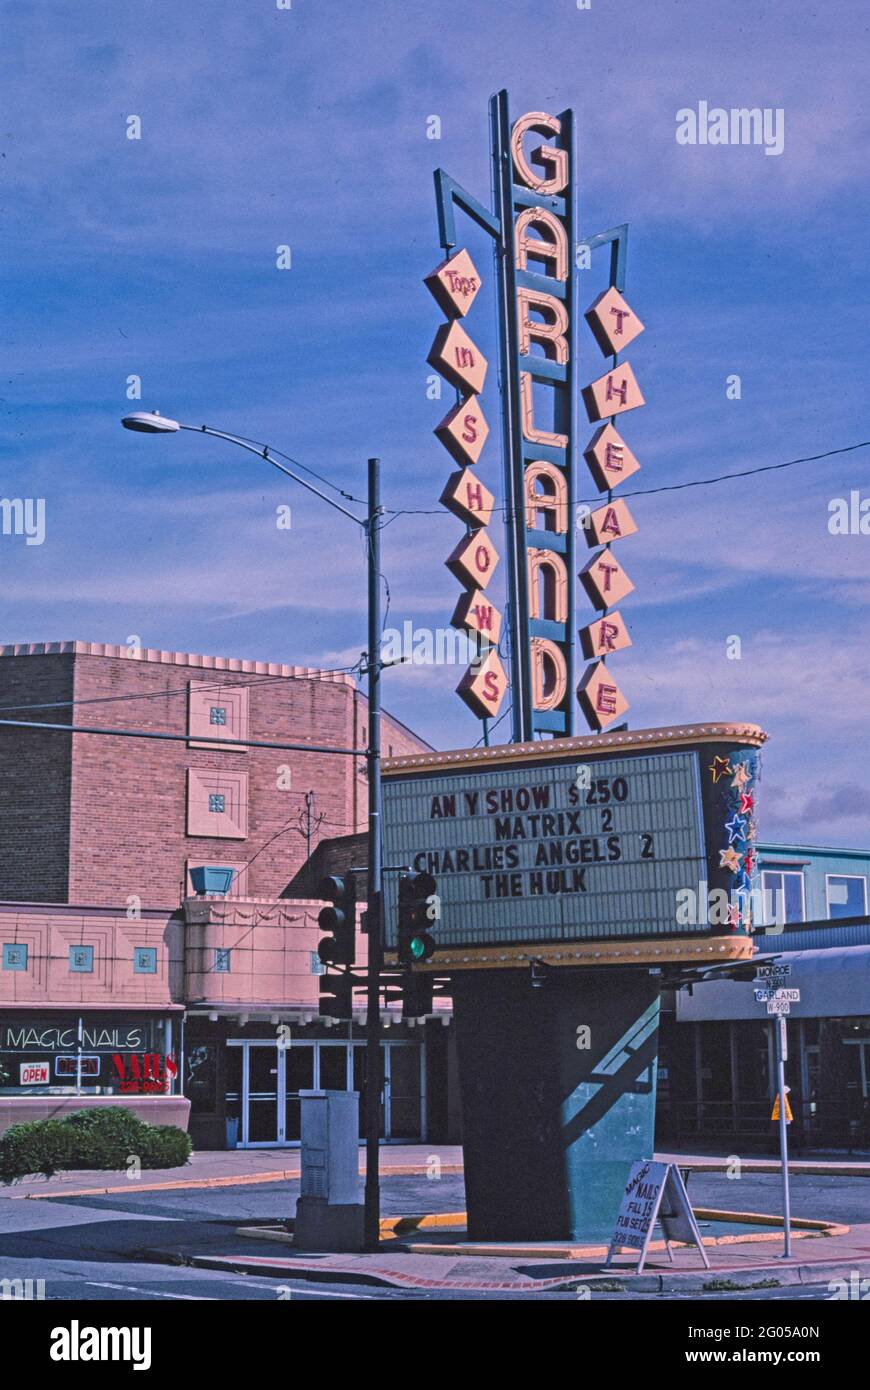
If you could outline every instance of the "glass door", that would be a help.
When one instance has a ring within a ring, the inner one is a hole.
[[[349,1089],[347,1043],[322,1043],[317,1044],[318,1062],[318,1079],[316,1084],[319,1089],[344,1091]]]
[[[386,1090],[386,1138],[396,1140],[417,1140],[421,1138],[421,1051],[417,1046],[399,1043],[386,1043],[385,1048]]]
[[[243,1130],[242,1141],[245,1146],[275,1146],[279,1141],[279,1052],[275,1043],[244,1042],[243,1093]]]
[[[364,1043],[355,1043],[352,1048],[353,1054],[353,1084],[352,1089],[359,1093],[360,1136],[365,1135],[366,1098],[366,1047]],[[380,1117],[380,1138],[385,1138],[385,1121],[384,1090],[381,1094]]]
[[[283,1122],[281,1138],[283,1143],[299,1143],[301,1136],[301,1104],[299,1091],[314,1089],[315,1044],[299,1044],[294,1041],[282,1050],[283,1067],[282,1104]]]

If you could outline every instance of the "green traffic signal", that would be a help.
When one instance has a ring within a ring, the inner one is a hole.
[[[413,876],[406,874],[400,878],[398,886],[398,915],[397,950],[399,962],[405,964],[418,963],[429,959],[435,953],[436,945],[431,934],[425,929],[435,918],[437,911],[437,882],[431,874],[421,872]]]

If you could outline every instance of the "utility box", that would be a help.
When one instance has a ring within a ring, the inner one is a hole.
[[[363,1205],[359,1201],[359,1093],[354,1091],[302,1090],[300,1094],[301,1108],[301,1194],[297,1203],[294,1244],[299,1248],[314,1251],[343,1251],[362,1250],[364,1243]]]

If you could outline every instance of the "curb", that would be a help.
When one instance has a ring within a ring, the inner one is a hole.
[[[152,1183],[144,1183],[129,1180],[120,1185],[76,1189],[72,1188],[45,1192],[4,1192],[0,1185],[0,1198],[6,1197],[11,1200],[45,1200],[63,1198],[109,1195],[133,1191],[137,1192],[188,1189],[198,1189],[262,1184],[301,1179],[301,1169],[295,1169],[234,1176],[221,1176],[197,1179],[183,1179]],[[423,1175],[426,1171],[425,1164],[380,1166],[380,1174],[385,1177]],[[457,1175],[463,1172],[462,1164],[443,1164],[440,1170],[441,1174]],[[365,1166],[359,1166],[359,1176],[365,1176]]]
[[[189,1263],[196,1267],[258,1275],[275,1275],[325,1283],[352,1284],[372,1284],[379,1287],[505,1292],[531,1292],[561,1289],[570,1286],[574,1279],[566,1274],[540,1279],[529,1276],[503,1280],[467,1279],[433,1279],[407,1272],[379,1267],[356,1269],[350,1266],[302,1265],[290,1260],[271,1259],[267,1257],[191,1256]]]
[[[207,1178],[185,1179],[143,1184],[137,1182],[134,1190],[129,1181],[121,1185],[80,1188],[42,1192],[38,1191],[22,1192],[6,1191],[0,1184],[0,1199],[23,1200],[44,1200],[61,1198],[112,1195],[133,1190],[138,1192],[149,1191],[212,1188],[300,1180],[301,1168],[252,1174],[224,1175]],[[870,1177],[870,1162],[830,1162],[797,1160],[789,1163],[789,1175],[794,1176]],[[380,1171],[383,1176],[419,1176],[426,1172],[425,1162],[381,1165]],[[684,1162],[680,1165],[698,1174],[725,1173],[730,1166],[727,1160],[714,1158],[708,1161]],[[748,1172],[772,1174],[781,1172],[781,1166],[776,1160],[743,1160],[743,1168]],[[441,1164],[440,1174],[452,1176],[463,1175],[463,1163],[451,1162]],[[360,1177],[365,1175],[364,1164],[358,1170]]]
[[[711,1284],[720,1281],[742,1288],[751,1288],[765,1278],[775,1278],[780,1287],[825,1283],[834,1278],[841,1277],[844,1271],[857,1272],[859,1277],[870,1275],[870,1259],[851,1259],[833,1260],[829,1258],[797,1265],[780,1261],[741,1269],[708,1270],[683,1274],[674,1274],[668,1271],[660,1274],[592,1276],[585,1278],[576,1278],[576,1282],[590,1285],[593,1289],[596,1282],[619,1284],[626,1292],[708,1292]]]
[[[375,1265],[361,1268],[314,1262],[310,1264],[267,1256],[195,1256],[190,1257],[190,1264],[196,1267],[258,1275],[273,1275],[327,1283],[359,1283],[385,1287],[428,1289],[529,1292],[588,1287],[594,1293],[596,1285],[607,1285],[607,1291],[658,1293],[681,1292],[710,1292],[710,1284],[721,1281],[738,1288],[751,1288],[765,1278],[776,1278],[779,1287],[824,1283],[854,1271],[860,1277],[870,1275],[870,1259],[823,1260],[795,1265],[772,1263],[741,1269],[708,1270],[699,1272],[626,1275],[613,1271],[585,1275],[568,1267],[557,1275],[539,1279],[528,1276],[508,1280],[436,1279]]]

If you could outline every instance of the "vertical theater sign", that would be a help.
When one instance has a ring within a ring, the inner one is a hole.
[[[459,693],[481,718],[498,713],[509,681],[499,655],[500,639],[509,650],[513,742],[574,734],[576,701],[595,732],[612,726],[629,706],[607,663],[610,656],[631,643],[619,605],[634,586],[612,546],[638,529],[627,503],[613,494],[640,466],[614,421],[645,402],[631,364],[619,356],[644,329],[623,295],[627,240],[626,225],[578,242],[575,206],[575,142],[573,113],[528,112],[511,121],[507,92],[499,92],[490,105],[494,206],[492,213],[440,169],[435,176],[441,244],[448,256],[425,280],[447,320],[439,330],[428,359],[457,391],[457,402],[435,431],[459,467],[441,493],[441,502],[466,524],[467,531],[446,562],[465,589],[451,622],[478,639],[481,653],[459,685]],[[461,322],[480,289],[480,278],[467,249],[457,247],[456,207],[494,239],[498,306],[507,608],[505,623],[486,591],[500,557],[489,531],[496,500],[474,471],[490,431],[479,400],[489,364]],[[593,250],[610,246],[610,285],[584,315],[599,349],[611,359],[608,369],[578,392],[577,266],[590,264]],[[589,419],[597,427],[583,454],[602,500],[595,508],[577,506],[575,465],[578,403],[581,396]],[[598,616],[579,631],[579,647],[589,664],[577,685],[574,588],[578,577]],[[576,548],[578,533],[595,552],[577,576]]]
[[[480,288],[480,277],[466,249],[448,256],[424,281],[448,319],[437,332],[428,360],[457,391],[457,402],[434,431],[459,467],[448,479],[439,500],[467,526],[466,535],[456,546],[445,563],[464,588],[451,620],[452,625],[473,639],[478,652],[457,690],[478,718],[496,717],[507,689],[507,679],[497,648],[503,618],[486,591],[500,558],[488,530],[495,499],[474,470],[490,432],[479,400],[489,367],[486,359],[459,320],[467,314]]]
[[[445,316],[428,358],[458,395],[435,433],[456,464],[440,499],[466,528],[446,562],[463,589],[452,623],[479,638],[480,650],[458,691],[484,720],[510,701],[512,732],[507,744],[396,757],[384,761],[384,853],[387,862],[435,876],[440,911],[431,955],[412,969],[449,978],[462,1100],[464,1175],[471,1240],[610,1240],[632,1165],[652,1160],[661,990],[753,971],[752,902],[757,876],[755,806],[764,730],[740,721],[630,730],[619,722],[629,706],[616,672],[630,637],[623,605],[633,589],[630,538],[637,529],[626,485],[641,467],[632,447],[631,413],[645,403],[631,355],[644,326],[625,294],[626,226],[577,240],[575,204],[576,147],[573,113],[532,110],[511,120],[507,92],[498,93],[490,105],[494,201],[490,211],[441,170],[435,174],[442,261],[425,281]],[[489,474],[483,400],[490,366],[480,348],[480,274],[455,230],[457,209],[492,238],[499,319],[498,368],[504,475],[500,490]],[[609,248],[609,274],[603,292],[577,310],[577,272]],[[381,920],[387,961],[399,950],[397,894],[386,894]],[[504,612],[492,602],[495,567],[506,579]],[[575,626],[576,580],[592,607]],[[580,452],[599,496],[577,481]],[[492,522],[503,504],[505,528],[495,541]],[[593,732],[574,731],[578,707]]]

